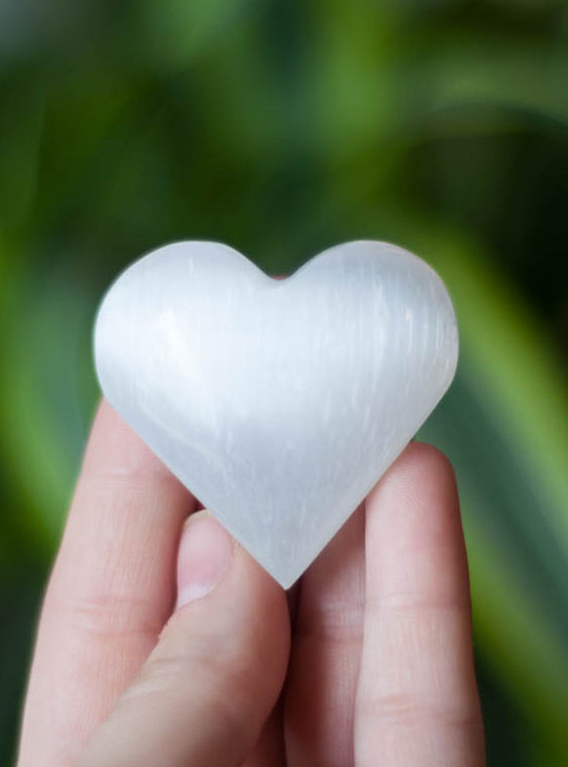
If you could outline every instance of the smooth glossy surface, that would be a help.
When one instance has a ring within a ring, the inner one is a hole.
[[[317,256],[286,280],[275,281],[230,247],[214,243],[188,242],[166,246],[139,260],[118,278],[101,305],[95,332],[96,367],[104,395],[180,480],[212,511],[241,543],[285,588],[296,580],[354,510],[422,424],[450,385],[457,364],[458,338],[454,313],[446,288],[430,267],[412,254],[389,244],[363,241],[337,246]]]

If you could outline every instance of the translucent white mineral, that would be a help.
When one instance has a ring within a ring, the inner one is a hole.
[[[119,277],[102,302],[95,329],[96,369],[107,399],[168,467],[284,587],[290,587],[335,534],[419,428],[451,384],[457,363],[458,337],[454,311],[444,284],[426,263],[401,248],[380,242],[362,241],[336,246],[317,256],[286,280],[272,280],[241,254],[224,245],[207,242],[183,242],[163,247],[137,261]]]

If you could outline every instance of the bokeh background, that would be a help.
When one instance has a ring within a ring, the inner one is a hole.
[[[453,295],[461,328],[461,362],[454,386],[421,435],[445,450],[454,462],[460,485],[471,567],[476,647],[491,766],[550,767],[568,764],[568,315],[565,261],[568,253],[568,3],[553,0],[63,0],[0,0],[0,765],[11,764],[21,699],[40,595],[63,521],[97,394],[91,358],[91,326],[97,302],[112,278],[131,260],[166,241],[203,237],[231,243],[273,274],[288,272],[319,250],[346,239],[389,239],[422,255],[441,273]]]

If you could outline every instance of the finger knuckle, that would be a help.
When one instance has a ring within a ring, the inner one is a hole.
[[[384,726],[410,730],[423,726],[453,728],[461,730],[467,730],[478,726],[478,714],[477,709],[466,702],[457,701],[431,700],[409,691],[397,690],[378,694],[370,698],[365,707],[367,715],[377,722],[381,722]]]

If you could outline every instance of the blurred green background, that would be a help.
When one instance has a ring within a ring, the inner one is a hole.
[[[471,568],[478,667],[486,719],[490,764],[544,767],[568,764],[568,307],[565,263],[568,251],[568,3],[558,0],[183,0],[0,0],[0,651],[0,765],[11,763],[36,611],[60,531],[97,394],[91,359],[90,332],[97,300],[118,270],[153,247],[180,238],[212,238],[236,246],[272,273],[288,272],[319,250],[346,239],[389,239],[422,255],[441,273],[453,295],[461,328],[461,363],[455,384],[422,433],[452,457],[460,483]]]

